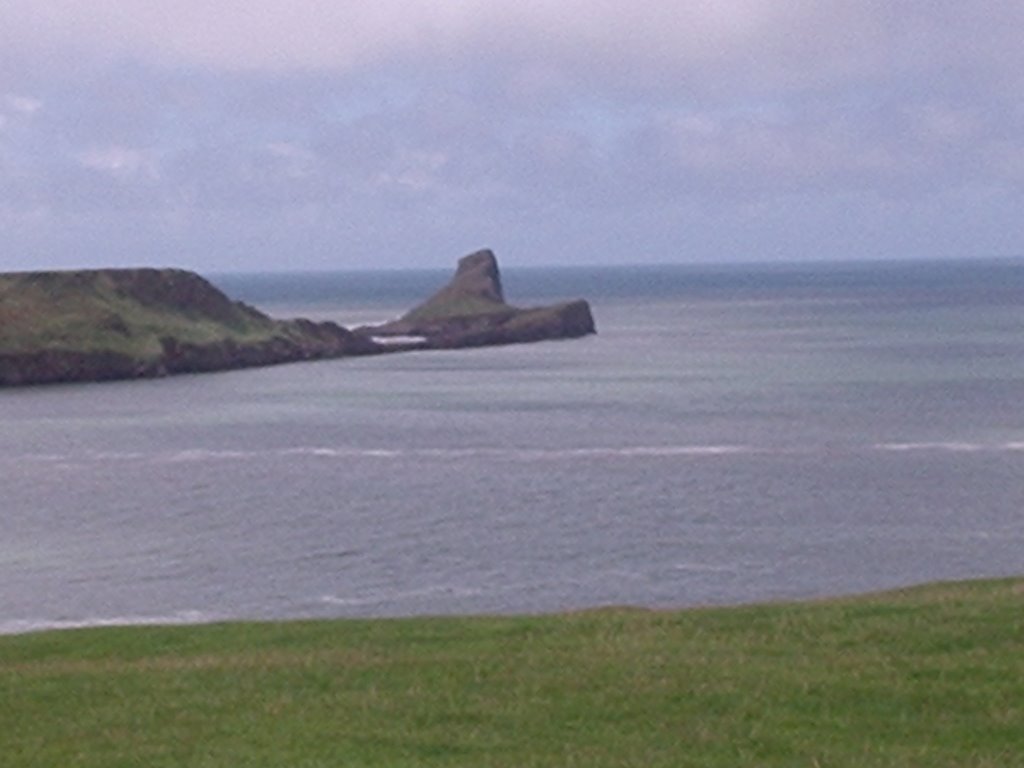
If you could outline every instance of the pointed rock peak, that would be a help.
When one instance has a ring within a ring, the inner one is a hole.
[[[459,260],[455,276],[449,287],[457,290],[464,295],[504,303],[504,298],[497,260],[493,252],[487,248],[466,256]]]
[[[496,257],[490,250],[481,250],[460,259],[454,277],[430,298],[401,317],[389,323],[361,328],[356,332],[372,337],[421,337],[416,348],[453,348],[529,342],[550,339],[573,338],[595,333],[594,320],[588,303],[584,299],[543,307],[521,308],[505,303]]]
[[[425,302],[412,310],[403,317],[408,320],[421,320],[451,317],[480,315],[506,311],[510,309],[505,303],[497,261],[491,250],[481,250],[460,259],[453,279]]]

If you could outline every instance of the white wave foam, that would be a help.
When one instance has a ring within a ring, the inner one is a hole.
[[[57,463],[67,461],[69,457],[64,454],[29,454],[22,457],[11,457],[15,460],[22,460],[30,462],[47,463]]]
[[[682,572],[731,573],[738,573],[739,569],[734,565],[719,565],[707,563],[685,562],[677,563],[672,566],[673,570]]]
[[[350,447],[298,447],[281,450],[276,453],[281,456],[290,456],[326,458],[359,458],[363,457],[372,458],[396,458],[413,452],[397,449],[360,448]]]
[[[568,453],[582,456],[595,455],[620,456],[626,457],[695,456],[714,456],[746,453],[751,451],[751,447],[739,445],[678,445],[674,446],[642,446],[602,449],[577,449]]]
[[[272,457],[334,459],[426,459],[457,460],[479,458],[500,460],[543,461],[585,459],[616,459],[724,457],[767,452],[789,452],[784,449],[738,444],[678,444],[674,445],[640,445],[549,448],[497,447],[442,448],[438,447],[404,448],[341,446],[303,446],[265,450],[206,449],[195,448],[160,454],[125,452],[96,453],[83,455],[36,454],[21,459],[56,466],[69,463],[146,462],[161,464],[190,464],[222,461],[233,462]],[[1024,452],[1024,440],[1002,442],[932,441],[880,442],[869,445],[872,450],[896,453],[931,452],[966,453],[991,452]]]
[[[215,616],[198,611],[183,611],[172,614],[159,616],[129,616],[93,617],[78,619],[13,619],[0,622],[0,635],[24,634],[47,631],[105,627],[187,625],[207,623],[218,620]]]
[[[351,596],[323,595],[318,599],[322,604],[343,607],[347,606],[355,607],[397,602],[405,600],[435,596],[456,597],[474,597],[485,593],[484,588],[474,587],[461,587],[449,585],[435,585],[411,590],[387,590],[359,596]]]
[[[121,452],[112,451],[108,452],[98,452],[85,455],[89,460],[98,462],[115,461],[135,461],[146,458],[146,454],[138,452]]]
[[[214,460],[243,460],[258,456],[259,452],[232,450],[186,449],[172,454],[163,456],[158,458],[169,463],[187,463],[204,462]]]
[[[470,448],[421,448],[399,449],[342,447],[299,447],[286,449],[279,452],[280,456],[299,456],[346,459],[351,458],[401,458],[405,457],[422,458],[455,459],[482,457],[515,459],[608,458],[694,456],[718,456],[754,452],[753,447],[740,445],[670,445],[659,446],[592,447],[547,449],[486,447]]]
[[[872,446],[877,450],[895,452],[915,452],[934,451],[964,453],[985,452],[1024,451],[1024,442],[1013,441],[1002,443],[981,443],[957,441],[934,441],[930,442],[909,442],[879,443]]]
[[[337,449],[327,448],[312,448],[294,448],[281,451],[281,456],[309,456],[331,458],[337,457],[343,453]]]
[[[957,442],[951,441],[949,442],[930,442],[880,443],[873,446],[879,450],[899,452],[922,451],[945,451],[968,452],[982,450],[983,446],[975,443]]]
[[[488,446],[457,448],[428,447],[407,448],[341,446],[301,446],[263,450],[189,448],[165,453],[117,452],[90,453],[81,455],[65,454],[36,454],[7,461],[28,461],[55,466],[71,463],[147,462],[157,464],[193,464],[223,461],[236,462],[270,457],[336,459],[383,459],[418,458],[451,460],[481,458],[516,460],[547,460],[603,458],[641,458],[722,456],[756,452],[756,448],[747,445],[710,444],[706,445],[652,445],[539,448]],[[1024,451],[1024,443],[1019,443],[1017,448]]]
[[[423,343],[427,341],[427,337],[421,336],[408,335],[406,336],[371,336],[371,340],[379,344],[387,346],[388,345],[410,344],[417,343]]]

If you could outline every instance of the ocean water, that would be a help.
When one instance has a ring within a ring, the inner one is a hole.
[[[0,391],[0,633],[95,624],[315,617],[555,611],[613,604],[672,607],[828,596],[941,580],[1021,574],[1024,566],[1024,262],[1006,262],[505,270],[509,300],[525,305],[581,296],[590,298],[600,334],[587,339],[498,348],[401,354],[157,380]],[[303,315],[355,324],[392,318],[448,279],[444,272],[214,276],[225,291],[280,316]]]

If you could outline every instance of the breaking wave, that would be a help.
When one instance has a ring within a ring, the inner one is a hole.
[[[0,621],[0,635],[28,634],[36,632],[104,627],[188,625],[211,623],[222,618],[211,614],[199,611],[182,611],[162,616],[125,616],[91,617],[75,619],[21,619]]]
[[[953,441],[933,441],[929,442],[901,442],[879,443],[873,447],[878,450],[893,452],[940,452],[963,453],[990,452],[1007,452],[1024,451],[1024,442],[1014,441],[999,443],[988,443]]]
[[[163,453],[115,452],[77,454],[40,454],[21,457],[17,460],[55,467],[119,462],[154,464],[189,464],[219,462],[240,462],[270,458],[290,459],[365,460],[459,460],[476,458],[512,461],[542,461],[588,459],[638,459],[724,457],[741,455],[815,453],[814,446],[805,445],[797,448],[782,446],[767,447],[752,445],[722,443],[718,444],[643,445],[546,448],[504,447],[436,448],[430,447],[402,448],[344,446],[302,446],[265,450],[209,449],[194,448]],[[951,453],[1024,453],[1024,441],[986,442],[952,441],[931,441],[881,442],[862,447],[850,446],[848,451],[869,450],[893,453],[938,452]]]

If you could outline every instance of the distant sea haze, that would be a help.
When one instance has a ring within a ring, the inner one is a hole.
[[[311,617],[544,612],[611,604],[675,607],[847,594],[935,580],[1024,573],[1024,262],[1004,262],[504,270],[506,297],[519,306],[580,297],[591,300],[599,335],[583,340],[339,360],[152,381],[5,390],[0,395],[0,470],[5,480],[0,558],[0,632],[105,624]],[[306,315],[353,325],[393,318],[445,282],[446,272],[212,276],[229,294],[280,316]]]

